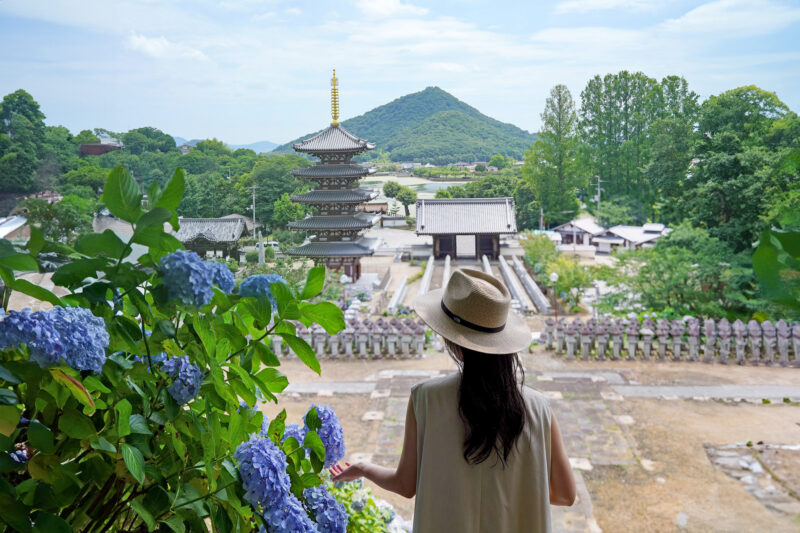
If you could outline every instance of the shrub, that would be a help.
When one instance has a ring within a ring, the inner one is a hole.
[[[245,261],[249,264],[257,264],[259,255],[257,250],[250,250],[245,253]]]
[[[324,505],[327,527],[344,521],[321,490],[306,491],[322,485],[324,464],[341,458],[344,452],[342,432],[331,410],[314,405],[306,415],[302,443],[285,435],[285,411],[267,425],[256,407],[262,401],[278,401],[275,395],[288,385],[288,379],[275,368],[281,363],[269,347],[269,336],[278,335],[302,361],[319,374],[321,368],[309,344],[297,337],[287,319],[319,324],[330,334],[345,328],[341,310],[327,302],[309,303],[324,288],[324,267],[310,268],[303,287],[297,291],[282,283],[271,283],[268,294],[235,295],[232,276],[225,266],[177,249],[181,244],[163,229],[164,222],[177,220],[176,209],[183,194],[183,172],[179,169],[162,191],[156,183],[148,191],[152,209],[143,212],[138,184],[119,166],[111,171],[104,187],[103,202],[115,216],[132,224],[135,231],[127,242],[111,232],[81,236],[69,254],[71,261],[57,268],[52,281],[71,292],[59,297],[42,287],[14,278],[14,272],[39,269],[35,257],[52,248],[35,225],[25,251],[16,250],[8,240],[0,240],[0,273],[8,289],[54,304],[51,311],[0,312],[0,519],[17,531],[253,531],[274,521],[310,525],[314,509]],[[135,262],[130,257],[133,243],[147,249]]]

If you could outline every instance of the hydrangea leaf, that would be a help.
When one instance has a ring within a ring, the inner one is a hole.
[[[326,454],[324,444],[316,431],[311,430],[306,433],[303,444],[308,449],[321,461],[324,462]]]
[[[143,502],[143,498],[139,497],[131,502],[130,506],[139,516],[147,526],[148,531],[152,531],[156,529],[156,523],[154,518],[152,514],[148,511]]]
[[[36,256],[44,247],[46,243],[42,229],[38,226],[30,225],[30,236],[28,241],[25,246],[26,248],[32,256]]]
[[[92,258],[90,259],[79,259],[63,265],[57,269],[52,278],[53,282],[57,285],[67,287],[71,287],[80,283],[87,278],[96,278],[98,271],[102,271],[107,264],[107,260],[100,258]]]
[[[256,375],[260,383],[266,386],[267,390],[274,393],[280,393],[288,386],[289,382],[287,376],[275,368],[265,368]]]
[[[69,391],[79,402],[85,406],[85,412],[90,415],[94,413],[95,409],[95,403],[91,396],[81,382],[59,369],[51,369],[51,374],[55,381],[66,387]]]
[[[169,220],[175,230],[178,230],[178,220],[176,211],[183,197],[185,189],[185,179],[183,170],[179,166],[168,182],[155,203],[155,207],[164,208],[173,212],[173,217]]]
[[[344,316],[342,310],[334,304],[329,302],[320,302],[315,304],[305,305],[301,308],[302,315],[323,327],[328,334],[335,334],[341,331],[345,328]]]
[[[311,268],[307,276],[306,282],[301,295],[301,299],[308,300],[318,295],[323,289],[325,277],[325,266],[317,266],[312,268]]]
[[[142,230],[147,227],[152,226],[160,227],[163,232],[163,224],[171,219],[172,212],[166,208],[155,207],[141,216],[137,222],[137,233],[140,229]]]
[[[301,481],[304,488],[311,488],[322,485],[322,479],[318,474],[314,473],[305,473],[300,475]]]
[[[61,415],[58,420],[58,428],[69,437],[80,440],[87,438],[96,434],[96,430],[92,421],[88,417],[73,409],[67,408]]]
[[[20,419],[20,409],[14,405],[0,405],[0,434],[10,436],[16,429]]]
[[[122,220],[132,223],[136,222],[142,214],[141,203],[142,198],[138,184],[121,165],[111,170],[105,183],[101,199],[110,212]]]
[[[284,408],[270,423],[267,432],[268,437],[276,444],[280,444],[282,438],[284,433],[285,427],[286,413]]]
[[[24,279],[15,279],[11,271],[4,267],[0,267],[0,276],[7,287],[14,291],[16,291],[42,301],[46,301],[56,306],[63,306],[64,302],[60,298],[50,291],[38,285],[32,283]]]
[[[311,431],[315,431],[319,430],[322,426],[318,411],[317,411],[316,407],[312,407],[307,413],[304,418],[305,424]]]
[[[152,435],[152,432],[149,428],[146,419],[140,414],[134,414],[130,416],[129,421],[130,429],[131,433],[139,434]]]
[[[52,454],[55,450],[53,432],[46,426],[37,420],[32,420],[28,428],[28,441],[33,448],[45,454]]]
[[[30,509],[18,501],[12,496],[5,492],[0,492],[0,518],[7,524],[11,526],[18,531],[25,533],[31,532]]]
[[[0,389],[0,405],[15,405],[19,403],[19,400],[16,394],[12,390],[8,389]]]
[[[143,483],[145,478],[144,469],[144,458],[141,452],[136,448],[126,443],[120,444],[123,460],[128,470],[135,479],[141,484]]]
[[[299,359],[318,374],[321,374],[320,364],[313,350],[305,340],[287,333],[281,333],[280,335],[289,346],[292,351],[297,355]]]
[[[1,379],[10,383],[18,384],[21,381],[11,371],[4,367],[5,366],[0,365],[0,379]]]
[[[72,533],[73,529],[65,520],[60,517],[43,511],[39,511],[35,519],[33,531],[36,533]]]
[[[75,249],[79,252],[85,255],[90,256],[104,255],[115,259],[127,257],[126,252],[126,245],[111,229],[107,229],[102,233],[95,233],[87,234],[79,238],[75,245]],[[127,252],[130,253],[130,248]]]
[[[184,524],[180,517],[173,515],[168,518],[162,521],[165,524],[176,533],[185,533],[186,529]]]

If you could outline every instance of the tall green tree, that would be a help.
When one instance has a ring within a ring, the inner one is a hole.
[[[568,88],[563,85],[556,85],[551,91],[542,114],[542,128],[534,145],[526,154],[522,170],[522,174],[525,185],[531,189],[538,207],[543,211],[548,223],[556,224],[569,219],[577,212],[579,206],[576,194],[576,190],[580,183],[580,168],[578,160],[578,121],[574,103]]]
[[[42,153],[45,137],[44,115],[41,111],[38,104],[29,93],[21,89],[5,96],[0,104],[0,192],[27,192],[34,189],[34,179],[38,161]]]

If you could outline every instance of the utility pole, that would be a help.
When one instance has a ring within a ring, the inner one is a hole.
[[[543,209],[540,205],[539,227],[539,229],[541,232],[544,228],[544,222]]]
[[[253,185],[250,187],[252,190],[252,210],[253,226],[254,230],[256,226],[256,219],[255,198],[255,191],[258,187],[257,185]]]
[[[596,177],[597,181],[597,207],[598,211],[600,209],[601,197],[601,192],[602,190],[601,185],[602,181],[600,176],[599,173]]]

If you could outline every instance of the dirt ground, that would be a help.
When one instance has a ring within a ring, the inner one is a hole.
[[[592,457],[593,469],[580,471],[588,489],[594,521],[605,532],[648,531],[800,531],[800,516],[781,515],[771,511],[737,482],[715,467],[708,458],[704,446],[763,441],[776,444],[800,444],[800,408],[795,404],[761,404],[748,402],[677,400],[626,397],[623,401],[585,400],[591,396],[565,392],[563,401],[553,401],[552,408],[559,420],[576,419],[584,429],[565,444],[571,457],[598,443],[591,442],[606,429],[622,436],[620,455],[634,458],[629,461],[602,461]],[[322,394],[282,394],[279,404],[264,407],[269,417],[286,408],[289,422],[298,421],[312,402],[334,406],[345,430],[349,459],[366,457],[383,464],[392,465],[400,453],[404,409],[408,398],[407,387],[415,380],[425,379],[424,372],[455,372],[455,364],[443,353],[432,353],[423,359],[368,361],[323,361],[321,377],[295,360],[286,360],[281,368],[293,384],[316,384],[340,389]],[[775,385],[800,386],[800,369],[773,367],[744,367],[697,363],[615,362],[566,362],[543,351],[523,356],[529,383],[537,388],[537,378],[548,373],[618,373],[629,384],[656,385]],[[374,395],[340,393],[349,383],[376,383],[376,388],[391,382],[392,397],[375,399]],[[393,504],[404,518],[413,516],[413,501],[376,489],[378,495]],[[582,409],[597,403],[610,419],[595,426],[581,422]],[[780,463],[777,473],[800,493],[796,459]],[[393,382],[386,371],[409,374],[418,371],[419,377]],[[362,420],[367,412],[381,412],[384,420]],[[621,416],[633,419],[626,425],[616,424]],[[591,387],[578,380],[570,387]]]

